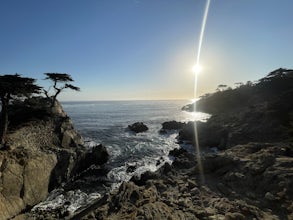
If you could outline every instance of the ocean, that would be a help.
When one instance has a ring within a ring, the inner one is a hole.
[[[86,147],[90,148],[98,144],[103,144],[107,149],[110,155],[107,165],[110,170],[106,176],[112,183],[111,190],[115,189],[124,181],[129,181],[133,175],[139,175],[146,171],[155,171],[166,162],[170,163],[172,162],[168,155],[169,151],[180,146],[175,142],[178,132],[174,131],[163,135],[159,132],[162,127],[163,122],[174,120],[184,122],[198,120],[204,121],[210,116],[201,112],[193,113],[182,111],[181,107],[192,102],[188,100],[169,100],[167,101],[103,101],[81,102],[63,102],[62,105],[65,111],[72,120],[76,129],[84,138],[86,142]],[[65,194],[62,189],[57,189],[51,193],[46,201],[36,206],[35,209],[53,209],[63,205],[66,200],[70,201],[69,211],[73,212],[90,202],[101,197],[101,192],[96,192],[89,195],[79,190]],[[128,130],[127,126],[136,122],[143,122],[149,129],[145,132],[136,134]],[[127,172],[128,166],[135,166],[134,172]]]

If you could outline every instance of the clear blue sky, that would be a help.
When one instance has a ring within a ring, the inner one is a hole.
[[[191,70],[195,60],[204,8],[206,0],[0,0],[0,74],[11,74],[18,73],[38,79],[38,83],[45,86],[43,73],[48,72],[70,73],[75,80],[75,85],[80,87],[82,92],[66,92],[60,96],[61,100],[98,100],[137,99],[188,99],[193,97],[194,76]],[[198,95],[213,92],[220,83],[233,86],[235,82],[243,82],[257,80],[276,68],[293,68],[293,0],[212,0],[207,21],[200,62],[204,69],[198,78]]]

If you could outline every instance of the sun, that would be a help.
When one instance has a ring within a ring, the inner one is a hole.
[[[202,70],[202,66],[201,65],[197,63],[197,64],[194,65],[192,69],[194,74],[199,74]]]

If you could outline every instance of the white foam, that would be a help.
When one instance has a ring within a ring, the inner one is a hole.
[[[79,209],[79,208],[84,207],[98,199],[102,197],[99,193],[95,193],[87,194],[83,192],[80,190],[69,191],[65,193],[64,192],[63,190],[59,189],[58,190],[51,192],[47,199],[43,202],[40,203],[33,207],[32,211],[34,212],[39,211],[46,211],[55,210],[61,208],[68,211],[72,213]]]

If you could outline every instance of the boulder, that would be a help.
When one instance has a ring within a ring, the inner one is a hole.
[[[162,125],[162,129],[171,130],[173,130],[182,129],[183,127],[186,123],[174,121],[170,121],[168,122],[164,122]]]
[[[181,147],[182,148],[177,149],[177,148],[174,149],[169,152],[169,156],[178,157],[183,154],[186,154],[188,152],[186,150]]]
[[[131,125],[128,125],[128,128],[132,131],[136,133],[144,132],[148,130],[148,127],[142,122],[137,122]]]
[[[105,164],[108,160],[109,158],[109,154],[105,146],[101,144],[99,145],[98,145],[94,147],[93,148],[91,154],[89,156],[92,160],[92,164],[99,165]]]
[[[161,128],[160,133],[164,133],[169,130],[175,130],[182,129],[186,123],[174,121],[174,120],[172,121],[164,122],[162,125],[162,130]]]

